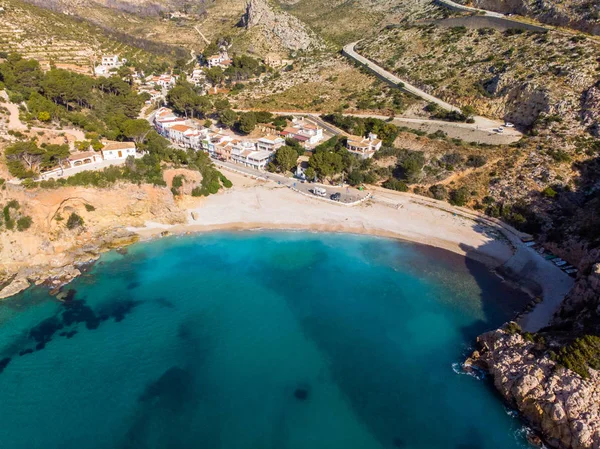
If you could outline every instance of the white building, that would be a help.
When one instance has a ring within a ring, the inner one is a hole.
[[[102,61],[101,65],[108,67],[119,67],[128,61],[125,59],[120,60],[118,55],[103,55],[102,57]]]
[[[346,147],[351,153],[355,154],[364,159],[370,158],[380,149],[382,145],[382,141],[378,139],[376,134],[370,133],[367,138],[360,136],[356,136],[352,135],[348,136],[347,141]]]
[[[266,151],[254,151],[250,149],[245,149],[238,147],[232,149],[231,155],[231,159],[236,162],[255,169],[264,170],[267,165],[271,160],[274,152]]]
[[[95,74],[98,76],[108,76],[111,72],[120,67],[127,62],[127,58],[119,59],[119,55],[103,55],[101,60],[101,64],[94,68]]]
[[[102,150],[102,155],[105,160],[114,160],[125,159],[130,156],[136,156],[136,148],[135,143],[131,142],[111,142],[107,141],[103,142],[104,146]]]
[[[315,124],[301,117],[293,120],[292,125],[285,128],[281,133],[281,135],[287,138],[292,138],[304,144],[315,145],[324,139],[323,129]]]
[[[259,151],[267,151],[274,152],[279,148],[285,145],[285,140],[280,137],[271,135],[267,135],[260,138],[257,143],[257,147]]]
[[[83,165],[92,164],[97,163],[102,161],[101,155],[93,151],[89,152],[86,152],[71,154],[67,160],[70,167],[75,167]]]
[[[225,68],[229,66],[232,62],[228,55],[227,51],[222,51],[217,55],[213,55],[206,58],[206,62],[209,68],[218,67]]]

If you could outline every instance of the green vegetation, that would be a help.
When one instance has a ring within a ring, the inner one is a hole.
[[[32,223],[32,218],[28,216],[23,216],[17,220],[17,230],[21,232],[26,230],[29,229]]]
[[[360,136],[366,136],[370,133],[376,134],[382,141],[384,145],[393,146],[395,140],[399,133],[399,128],[392,124],[376,118],[363,118],[348,116],[344,116],[341,114],[330,114],[322,116],[322,119],[342,129],[347,132]]]
[[[562,347],[558,353],[552,353],[551,356],[557,363],[575,372],[585,379],[589,378],[589,368],[600,370],[600,337],[592,335],[587,335],[578,338],[566,346]]]
[[[82,217],[76,213],[74,211],[69,217],[66,224],[67,229],[72,230],[76,228],[82,227],[84,225],[84,221]]]

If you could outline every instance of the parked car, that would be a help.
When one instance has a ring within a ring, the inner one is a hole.
[[[341,195],[338,191],[330,196],[330,199],[336,201],[340,201],[341,197]]]
[[[509,122],[505,122],[505,125],[504,126],[508,128],[513,128],[516,126],[513,123]]]

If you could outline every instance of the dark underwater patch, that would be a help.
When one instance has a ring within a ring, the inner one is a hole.
[[[6,367],[7,367],[11,360],[11,358],[10,357],[6,357],[2,359],[0,359],[0,373],[2,373]]]

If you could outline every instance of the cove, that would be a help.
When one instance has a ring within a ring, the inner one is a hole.
[[[113,252],[104,255],[90,270],[65,288],[65,302],[56,301],[44,288],[34,288],[0,303],[0,439],[3,448],[20,449],[43,447],[102,449],[116,448],[299,449],[303,448],[510,449],[526,447],[521,423],[506,410],[488,382],[453,372],[453,364],[463,360],[476,336],[509,320],[527,301],[523,294],[512,289],[474,260],[425,246],[366,236],[280,232],[208,233],[135,244],[124,254]]]

